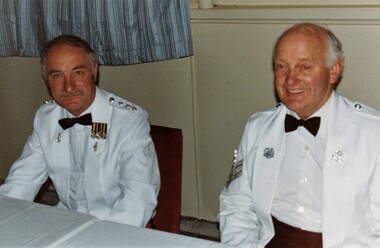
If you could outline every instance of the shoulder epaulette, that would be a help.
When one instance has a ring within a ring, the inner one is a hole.
[[[110,97],[109,99],[109,103],[113,106],[120,108],[126,109],[127,110],[136,111],[138,110],[137,106],[134,105],[123,99],[117,99],[117,101],[114,97]]]

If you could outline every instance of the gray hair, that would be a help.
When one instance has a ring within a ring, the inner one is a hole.
[[[42,72],[43,72],[44,80],[46,80],[45,75],[45,61],[48,54],[51,49],[56,46],[61,45],[68,45],[81,48],[88,53],[92,65],[92,69],[98,63],[96,54],[94,51],[87,42],[80,38],[76,36],[72,35],[60,35],[53,39],[48,42],[43,48],[41,52],[41,56],[40,61]]]
[[[275,45],[273,56],[275,56],[276,50],[279,43],[286,35],[295,32],[309,33],[313,33],[322,34],[325,38],[326,44],[328,48],[326,52],[327,52],[326,56],[327,62],[329,67],[335,64],[339,58],[343,58],[343,53],[342,44],[332,31],[324,27],[311,23],[300,23],[288,29],[280,36]]]

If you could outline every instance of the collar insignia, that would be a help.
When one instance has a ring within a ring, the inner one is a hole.
[[[264,149],[264,151],[263,156],[268,159],[270,159],[274,157],[274,152],[273,148],[268,148],[268,147]]]
[[[343,162],[345,160],[346,156],[344,151],[340,150],[336,150],[332,155],[332,159],[337,162]]]

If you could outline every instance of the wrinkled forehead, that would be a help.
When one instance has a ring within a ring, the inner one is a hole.
[[[46,58],[49,57],[53,56],[56,54],[68,54],[72,53],[80,55],[87,55],[89,54],[87,51],[80,47],[69,44],[58,44],[56,45],[51,47],[46,53]]]
[[[275,46],[276,50],[285,40],[293,39],[295,41],[304,41],[312,43],[318,44],[323,47],[326,47],[327,43],[327,37],[323,29],[310,28],[306,27],[297,27],[299,28],[290,29],[281,35],[278,40]]]
[[[68,44],[60,44],[50,48],[46,55],[44,61],[44,69],[48,69],[48,68],[65,64],[65,65],[70,64],[73,66],[80,65],[85,65],[93,69],[96,64],[93,63],[92,59],[90,54],[82,48],[77,46],[73,46]]]
[[[273,53],[273,60],[277,59],[280,54],[284,54],[284,52],[296,51],[300,53],[309,53],[311,57],[315,57],[323,56],[323,59],[326,59],[327,51],[328,51],[327,47],[326,36],[322,33],[314,30],[294,29],[295,30],[290,30],[284,33],[278,40],[274,48]]]

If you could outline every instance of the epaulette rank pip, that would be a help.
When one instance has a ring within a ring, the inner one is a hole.
[[[123,101],[118,101],[120,102],[117,102],[117,106],[121,108],[124,108],[128,110],[136,111],[138,110],[137,107],[128,103],[124,103]],[[116,104],[115,102],[115,98],[114,97],[110,97],[109,100],[110,103],[112,103]]]
[[[51,99],[52,100],[45,100],[44,104],[45,103],[46,104],[50,104],[55,103],[55,100]]]

